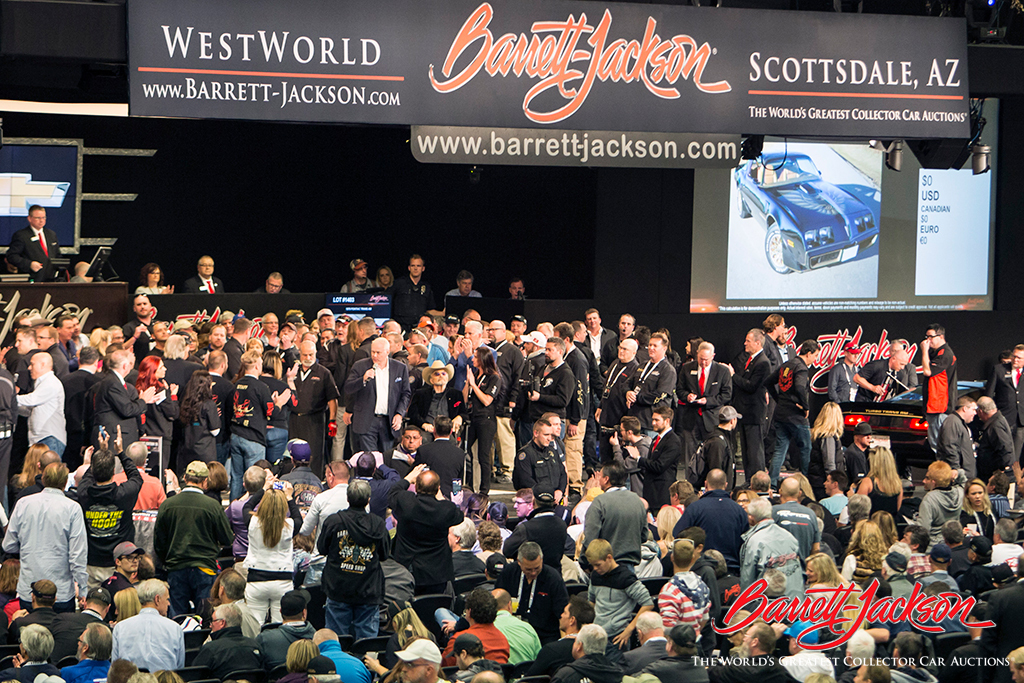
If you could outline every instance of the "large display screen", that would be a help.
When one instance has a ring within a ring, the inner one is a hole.
[[[391,294],[377,293],[359,293],[355,294],[327,294],[325,304],[337,316],[346,315],[355,320],[368,316],[374,319],[378,327],[391,318]]]
[[[74,246],[76,242],[77,213],[79,206],[80,161],[80,144],[73,140],[49,140],[10,139],[0,150],[0,245],[8,245],[15,231],[27,226],[28,209],[35,204],[46,208],[47,218],[46,228],[53,230],[62,246]]]
[[[766,139],[761,157],[729,170],[695,170],[690,312],[807,311],[865,310],[869,311],[992,310],[996,152],[998,104],[990,100],[985,105],[986,127],[983,138],[992,147],[990,172],[974,176],[969,157],[963,169],[939,170],[922,168],[909,148],[904,150],[901,172],[886,169],[883,152],[862,144]]]

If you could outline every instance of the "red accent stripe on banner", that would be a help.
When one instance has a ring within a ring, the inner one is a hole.
[[[392,81],[404,81],[404,76],[343,75],[339,74],[320,74],[277,72],[266,72],[223,70],[212,70],[177,68],[143,67],[137,67],[139,72],[177,73],[209,75],[228,75],[266,77],[281,77],[322,79],[349,80]]]
[[[953,100],[963,100],[964,96],[953,96],[912,94],[896,95],[881,93],[846,93],[826,92],[792,91],[749,90],[747,94],[754,95],[806,96],[819,96],[843,98],[897,99]]]

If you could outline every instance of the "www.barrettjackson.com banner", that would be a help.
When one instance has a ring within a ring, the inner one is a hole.
[[[962,19],[557,1],[401,0],[217,0],[133,0],[129,4],[130,113],[134,115],[296,121],[506,127],[552,127],[579,130],[881,137],[967,137],[969,128],[965,26]]]

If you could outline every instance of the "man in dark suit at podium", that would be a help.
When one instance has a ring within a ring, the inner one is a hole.
[[[1009,364],[1001,364],[996,367],[985,391],[986,396],[993,398],[997,407],[1009,424],[1013,438],[1015,458],[1019,458],[1024,444],[1024,384],[1021,379],[1024,368],[1024,343],[1014,347]]]
[[[55,233],[45,228],[46,220],[46,211],[42,206],[34,205],[28,211],[28,226],[14,233],[7,254],[7,261],[21,273],[30,275],[33,281],[38,282],[54,280],[56,271],[50,259],[61,257],[61,250]]]
[[[199,294],[223,294],[225,290],[222,282],[217,278],[213,276],[214,268],[214,261],[211,256],[204,255],[198,260],[197,271],[197,275],[188,279],[184,283],[184,293]]]

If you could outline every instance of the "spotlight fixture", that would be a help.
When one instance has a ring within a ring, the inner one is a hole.
[[[869,140],[869,146],[870,148],[885,152],[885,165],[890,169],[897,172],[901,172],[904,143],[902,140],[883,141],[879,140]]]
[[[990,42],[1005,42],[1007,28],[1001,25],[1000,18],[1000,12],[1003,4],[1003,0],[967,0],[964,4],[964,14],[968,27],[968,37],[973,42],[985,43]]]
[[[990,157],[991,149],[989,145],[977,144],[971,147],[972,159],[972,170],[974,175],[982,174],[991,170],[990,163]]]
[[[749,135],[742,140],[740,154],[742,160],[756,160],[761,156],[764,142],[764,135]]]

